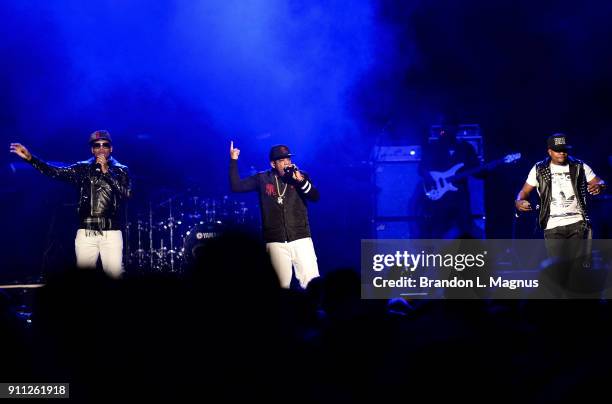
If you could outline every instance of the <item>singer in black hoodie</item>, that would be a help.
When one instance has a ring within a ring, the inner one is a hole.
[[[90,135],[89,141],[93,158],[66,166],[54,166],[32,155],[24,145],[17,143],[10,144],[10,151],[28,162],[40,172],[51,177],[68,182],[78,187],[80,192],[78,205],[79,225],[75,241],[75,249],[78,268],[95,268],[99,257],[101,260],[103,269],[110,277],[117,278],[123,274],[122,255],[123,245],[121,204],[130,197],[131,190],[128,169],[111,156],[113,148],[110,134],[104,130],[97,130]]]

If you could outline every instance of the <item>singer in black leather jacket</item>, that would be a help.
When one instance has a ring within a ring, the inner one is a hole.
[[[11,144],[11,150],[27,161],[36,169],[47,176],[68,182],[78,187],[80,191],[79,196],[78,212],[80,221],[79,228],[89,230],[121,230],[122,224],[121,204],[130,197],[131,186],[127,167],[108,155],[107,166],[104,171],[97,162],[95,157],[66,166],[59,167],[48,163],[30,154],[26,148],[19,144]],[[92,154],[96,155],[96,151],[92,146]]]

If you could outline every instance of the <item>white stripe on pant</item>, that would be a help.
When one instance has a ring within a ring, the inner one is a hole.
[[[118,230],[103,231],[102,234],[96,234],[91,231],[83,229],[78,229],[75,240],[75,249],[77,261],[77,267],[87,269],[95,269],[97,264],[98,256],[101,260],[103,269],[108,276],[115,278],[120,278],[123,272],[122,259],[123,242],[122,231]],[[86,235],[88,231],[91,235]]]
[[[292,266],[295,266],[295,274],[302,288],[306,288],[310,280],[319,276],[317,261],[312,239],[309,237],[287,242],[272,242],[266,244],[266,248],[270,256],[271,261],[279,279],[280,284],[282,288],[289,289],[292,277]]]

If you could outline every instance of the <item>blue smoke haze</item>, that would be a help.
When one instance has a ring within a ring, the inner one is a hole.
[[[68,150],[96,128],[108,128],[116,137],[117,152],[133,141],[150,139],[162,149],[168,161],[181,160],[182,152],[169,145],[208,151],[204,159],[218,160],[214,154],[222,153],[226,158],[228,141],[233,138],[244,151],[244,158],[256,163],[264,163],[269,145],[280,142],[289,143],[306,161],[318,148],[356,134],[356,127],[347,112],[346,99],[353,85],[372,63],[373,11],[369,1],[337,2],[233,1],[157,2],[108,0],[97,2],[14,2],[8,11],[14,24],[3,47],[15,52],[10,72],[19,81],[11,83],[16,132],[36,150],[47,136],[61,136]]]

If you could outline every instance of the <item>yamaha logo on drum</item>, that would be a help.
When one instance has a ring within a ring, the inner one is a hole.
[[[218,236],[218,233],[213,233],[209,232],[205,233],[201,232],[197,232],[196,235],[197,240],[204,239],[212,238]]]

